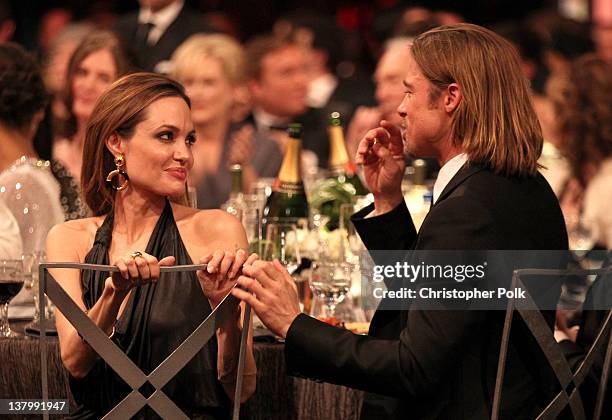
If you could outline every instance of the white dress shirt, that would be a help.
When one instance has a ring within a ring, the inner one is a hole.
[[[257,130],[265,131],[270,129],[270,127],[277,126],[283,126],[287,125],[291,119],[279,117],[271,114],[265,111],[260,108],[254,108],[253,111],[253,116]]]
[[[328,102],[334,91],[338,85],[338,79],[333,75],[329,73],[326,73],[314,79],[309,83],[307,97],[307,102],[310,107],[317,108],[323,108]]]
[[[433,203],[435,204],[443,190],[447,186],[450,181],[467,161],[468,156],[464,153],[460,153],[451,159],[443,165],[439,171],[438,176],[435,182],[433,189]]]
[[[147,42],[151,47],[156,44],[167,29],[177,17],[182,9],[185,1],[183,0],[173,2],[164,8],[154,13],[150,8],[141,8],[138,17],[138,22],[141,24],[145,24],[150,23],[154,25],[151,29],[148,35]]]

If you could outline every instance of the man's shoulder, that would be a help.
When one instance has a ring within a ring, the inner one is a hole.
[[[201,32],[208,33],[213,31],[207,20],[206,16],[199,11],[192,8],[185,4],[183,8],[173,23],[183,31],[191,33],[197,33]]]
[[[115,21],[112,26],[112,30],[119,33],[123,35],[126,32],[133,29],[137,26],[138,22],[138,14],[137,10],[132,12],[128,12],[118,17]]]
[[[546,180],[539,172],[531,176],[509,176],[497,173],[487,167],[482,167],[472,175],[465,179],[463,183],[466,194],[472,199],[481,197],[486,199],[508,197],[508,195],[528,196],[538,196],[543,199],[551,199],[557,201],[552,189]]]

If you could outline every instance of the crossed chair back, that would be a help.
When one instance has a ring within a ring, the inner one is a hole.
[[[107,419],[121,419],[130,418],[147,405],[164,419],[188,419],[187,415],[161,390],[206,344],[214,335],[216,330],[233,311],[238,300],[229,293],[224,299],[212,312],[160,365],[147,375],[88,317],[48,272],[48,269],[73,269],[112,272],[118,271],[117,267],[104,265],[71,263],[41,263],[39,267],[39,277],[40,281],[39,296],[42,308],[45,301],[45,293],[99,356],[131,387],[132,391],[102,418]],[[250,307],[246,307],[240,348],[233,419],[238,419],[244,367],[244,360],[250,317]],[[41,381],[43,401],[48,399],[47,353],[45,329],[45,310],[40,312],[41,321],[40,348],[42,372]],[[205,269],[207,265],[186,265],[182,266],[161,267],[161,272],[188,272]]]
[[[526,299],[509,299],[507,306],[502,336],[491,418],[493,420],[499,420],[505,365],[508,352],[513,315],[517,313],[535,339],[552,370],[561,388],[536,418],[541,419],[553,419],[558,417],[566,407],[569,407],[573,417],[578,420],[586,420],[586,414],[580,391],[580,387],[591,372],[597,356],[604,350],[604,361],[594,408],[593,419],[597,420],[601,418],[612,357],[612,307],[606,310],[599,331],[587,351],[583,359],[575,369],[571,369],[569,363],[555,339],[550,328],[541,312],[535,309],[536,305],[523,281],[526,276],[549,276],[598,275],[602,281],[612,282],[612,265],[603,268],[586,270],[572,269],[565,270],[553,269],[521,269],[513,271],[512,288],[519,287],[525,291]]]

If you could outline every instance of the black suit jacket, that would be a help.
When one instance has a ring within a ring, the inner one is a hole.
[[[155,45],[143,47],[138,45],[139,41],[138,36],[138,12],[133,12],[119,18],[116,22],[113,27],[114,32],[121,38],[138,68],[145,71],[154,71],[157,64],[170,59],[172,54],[178,46],[190,36],[194,34],[204,32],[212,32],[203,15],[193,10],[185,3],[175,20],[171,23]]]
[[[378,310],[373,318],[368,336],[359,336],[323,323],[305,315],[298,316],[288,331],[285,352],[288,372],[294,375],[318,379],[367,391],[362,410],[362,418],[475,419],[489,418],[493,395],[504,313],[500,311],[434,311],[412,310],[406,311]],[[417,235],[405,203],[385,215],[364,219],[373,208],[369,207],[353,216],[353,221],[367,248],[371,250],[399,249],[442,250],[567,249],[567,237],[563,217],[554,193],[541,175],[524,179],[502,177],[485,168],[465,165],[451,180],[429,213]],[[502,403],[502,415],[506,418],[529,418],[541,403],[548,386],[539,365],[534,343],[520,334],[520,329],[513,326]],[[554,321],[554,314],[547,314],[550,326]]]

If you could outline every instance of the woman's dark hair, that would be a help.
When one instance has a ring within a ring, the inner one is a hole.
[[[568,160],[573,174],[582,185],[586,185],[585,168],[589,165],[599,166],[604,160],[612,156],[612,66],[604,60],[593,54],[587,54],[575,60],[572,64],[567,79],[561,76],[557,79],[558,84],[553,101],[560,128],[564,138],[562,151]]]
[[[59,121],[57,125],[61,136],[70,138],[76,134],[77,130],[77,122],[76,117],[73,112],[73,104],[74,94],[72,86],[75,74],[81,62],[94,52],[102,50],[108,50],[113,57],[116,68],[118,78],[129,72],[132,68],[127,56],[126,51],[119,38],[113,32],[101,30],[96,30],[85,37],[77,47],[70,59],[67,70],[66,85],[64,91],[64,102],[68,115],[65,120]]]
[[[39,66],[34,57],[20,46],[13,43],[0,43],[0,121],[10,127],[21,130],[26,128],[36,114],[44,109],[49,100],[49,96],[45,89]]]

